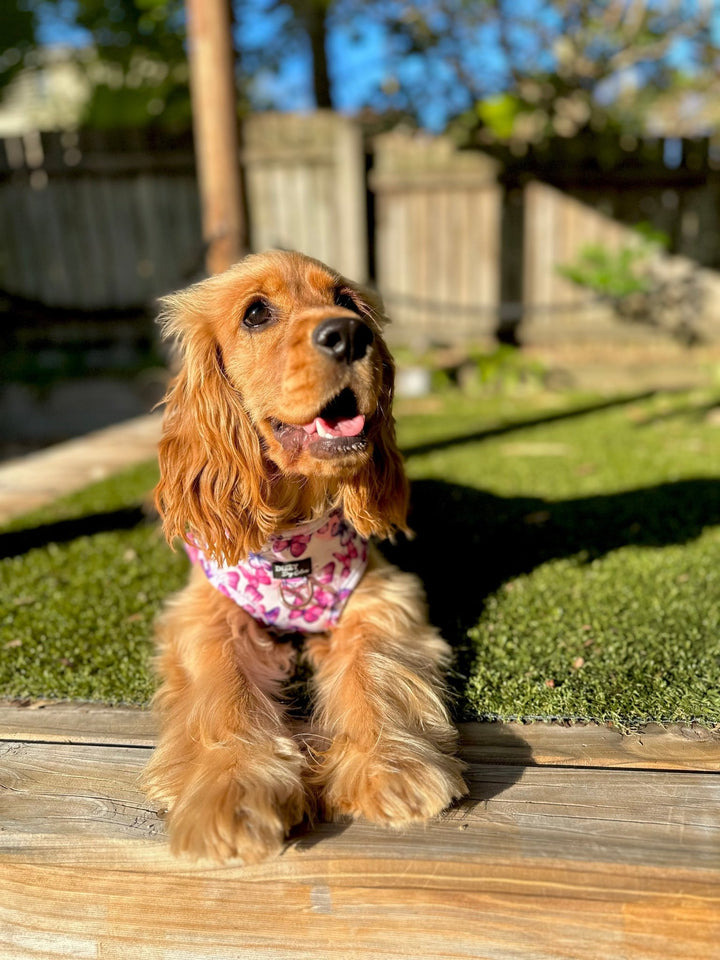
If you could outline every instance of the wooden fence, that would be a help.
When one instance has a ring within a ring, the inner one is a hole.
[[[491,340],[500,328],[519,326],[523,342],[569,339],[648,337],[647,329],[623,324],[558,273],[558,266],[572,262],[587,243],[599,243],[616,250],[630,242],[629,223],[647,219],[671,233],[676,251],[702,266],[704,330],[720,339],[718,268],[720,264],[720,177],[717,172],[666,173],[666,183],[628,183],[624,174],[609,184],[548,184],[532,178],[510,181],[498,162],[477,151],[458,151],[446,138],[395,131],[365,142],[358,127],[345,117],[323,112],[305,116],[261,114],[244,122],[242,150],[251,248],[283,247],[304,250],[355,278],[376,283],[394,320],[393,337],[417,345]],[[203,247],[190,139],[154,141],[151,134],[96,135],[85,133],[33,135],[0,143],[0,289],[51,306],[90,310],[151,307],[155,298],[202,275]]]
[[[0,289],[48,306],[87,310],[126,309],[149,307],[155,298],[203,274],[203,243],[192,146],[188,138],[159,143],[142,131],[126,137],[87,133],[79,134],[34,134],[0,141],[0,222],[4,223],[0,251]],[[360,281],[368,280],[365,156],[361,133],[348,119],[323,112],[308,116],[256,115],[245,122],[243,151],[251,250],[273,247],[299,249],[328,262]]]
[[[0,287],[13,294],[52,307],[93,310],[126,310],[148,305],[159,295],[188,282],[201,271],[203,258],[199,204],[190,142],[160,146],[140,137],[122,140],[63,134],[36,135],[2,141],[0,152],[0,221],[3,225],[0,247]]]
[[[611,310],[562,275],[559,268],[573,263],[584,248],[596,244],[615,252],[634,239],[629,228],[603,214],[598,210],[546,184],[534,181],[524,187],[524,225],[523,246],[519,254],[523,264],[523,312],[522,335],[524,342],[546,342],[558,339],[582,340],[606,336],[622,338],[636,334],[633,329],[621,326],[613,317]]]
[[[619,322],[609,308],[588,295],[561,274],[559,268],[576,262],[584,248],[593,245],[615,253],[638,245],[636,226],[642,222],[665,234],[672,252],[656,262],[654,271],[664,285],[655,297],[656,321],[667,326],[676,321],[683,304],[673,303],[694,289],[692,322],[697,332],[711,339],[720,339],[720,243],[720,178],[708,152],[708,141],[676,141],[681,151],[672,167],[663,164],[663,141],[640,145],[637,155],[599,175],[559,161],[544,182],[534,178],[523,187],[524,224],[522,253],[523,273],[523,342],[591,339],[644,340],[657,334],[652,327]]]
[[[586,246],[602,246],[611,254],[637,244],[636,225],[643,220],[666,232],[676,253],[663,259],[660,269],[666,278],[693,275],[699,309],[692,320],[697,332],[710,339],[720,339],[720,179],[711,170],[708,178],[699,164],[697,143],[688,146],[695,163],[671,171],[655,163],[652,177],[643,178],[643,166],[606,173],[572,177],[573,170],[560,168],[555,175],[566,189],[526,176],[507,176],[496,161],[476,151],[457,151],[446,138],[396,133],[376,138],[371,186],[376,196],[377,283],[395,320],[395,337],[421,345],[472,340],[479,342],[513,329],[523,343],[602,340],[645,341],[668,335],[648,324],[622,322],[597,296],[565,279],[559,268],[573,264]],[[674,318],[665,316],[662,323],[671,327]]]

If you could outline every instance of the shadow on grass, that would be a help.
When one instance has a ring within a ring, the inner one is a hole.
[[[457,673],[467,677],[473,653],[466,639],[467,630],[478,622],[486,598],[511,579],[530,572],[547,561],[580,555],[590,561],[626,545],[657,547],[687,543],[697,538],[706,527],[720,524],[720,479],[689,479],[638,490],[559,501],[528,497],[505,498],[478,489],[436,480],[421,480],[413,482],[410,524],[417,536],[412,541],[400,540],[396,545],[382,547],[386,557],[403,569],[415,571],[424,582],[432,621],[455,648]]]
[[[154,519],[144,507],[135,506],[58,521],[30,528],[0,533],[0,559],[21,555],[33,549],[45,546],[51,543],[66,543],[80,537],[118,530],[129,530],[144,522],[148,522]]]
[[[470,443],[506,435],[519,430],[577,418],[586,415],[642,401],[656,395],[657,391],[646,391],[628,396],[617,397],[555,413],[546,413],[539,416],[491,427],[465,434],[442,438],[409,446],[403,446],[402,452],[405,457],[421,455]],[[674,392],[665,390],[664,394]]]

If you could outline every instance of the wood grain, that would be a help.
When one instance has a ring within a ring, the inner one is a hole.
[[[460,725],[461,746],[468,759],[479,762],[516,763],[561,766],[654,769],[663,770],[690,770],[712,772],[720,771],[720,730],[691,725],[675,725],[666,727],[654,723],[625,735],[613,728],[595,724],[582,724],[567,726],[539,722],[532,724],[508,723],[470,723]]]
[[[110,707],[104,704],[55,701],[32,701],[24,705],[17,702],[0,701],[0,741],[45,741],[51,743],[88,743],[127,746],[154,746],[157,736],[156,722],[149,710],[138,707],[126,706]]]
[[[670,864],[690,869],[701,864],[720,869],[720,777],[673,772],[670,789],[668,774],[656,771],[584,770],[481,764],[470,766],[470,796],[428,829],[421,827],[396,835],[356,825],[326,825],[324,840],[357,853],[372,835],[381,854],[387,843],[394,854],[411,860],[421,855],[440,860],[453,855],[466,861],[478,854],[476,833],[481,835],[482,854],[501,856],[523,831],[532,841],[533,856],[555,857],[560,847],[565,858],[586,857],[589,847],[604,860],[654,865],[664,856]],[[157,840],[163,826],[138,789],[137,780],[150,752],[146,748],[8,742],[0,745],[0,779],[5,789],[1,806],[5,838],[12,835],[15,846],[28,850],[57,847],[56,837],[74,838],[70,845],[72,863],[88,841],[88,863],[94,858],[92,837],[113,841]],[[323,828],[298,837],[296,847],[306,849],[322,836]]]
[[[469,760],[470,798],[433,823],[397,834],[362,823],[327,823],[299,830],[279,859],[253,867],[196,863],[171,857],[161,821],[138,790],[137,781],[154,735],[144,711],[58,704],[35,710],[4,705],[0,751],[0,923],[6,960],[53,957],[152,958],[350,958],[469,958],[547,960],[714,958],[720,931],[720,778],[712,773],[579,765],[617,745],[603,728],[532,727],[509,731],[500,726],[463,728],[465,758]],[[528,740],[534,734],[544,756],[569,760],[570,766],[537,763]],[[51,743],[33,737],[48,737],[62,717],[62,730]]]
[[[345,117],[325,112],[305,116],[262,112],[251,115],[244,121],[242,158],[250,212],[251,248],[258,251],[270,248],[298,249],[327,263],[359,283],[368,280],[367,231],[363,140],[361,130]]]
[[[71,872],[51,867],[41,871],[11,865],[3,871],[4,898],[0,914],[12,960],[34,957],[171,958],[333,958],[365,960],[375,958],[473,958],[555,960],[570,958],[710,958],[716,956],[718,901],[706,896],[696,877],[677,876],[676,893],[668,895],[661,875],[636,868],[600,869],[559,861],[526,863],[519,872],[506,862],[487,861],[482,870],[459,863],[439,874],[429,864],[358,860],[351,875],[343,862],[328,863],[324,872],[288,879],[249,876],[237,870],[176,874],[104,869]]]
[[[494,161],[482,154],[455,150],[449,138],[413,136],[395,131],[374,138],[374,163],[370,181],[376,204],[377,283],[393,321],[389,334],[416,346],[424,340],[432,344],[437,338],[438,316],[442,316],[443,339],[447,342],[491,339],[495,328],[499,297],[499,255],[502,188],[497,183],[498,168]]]

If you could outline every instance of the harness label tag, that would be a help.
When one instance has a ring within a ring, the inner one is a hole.
[[[272,563],[272,574],[274,579],[279,580],[306,578],[312,573],[312,559],[309,557],[298,560]]]

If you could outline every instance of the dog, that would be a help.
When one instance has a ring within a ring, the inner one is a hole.
[[[162,300],[163,334],[178,342],[180,367],[166,394],[156,502],[169,543],[182,540],[192,562],[188,585],[168,601],[157,625],[159,686],[153,702],[160,721],[159,741],[143,777],[150,800],[165,811],[172,851],[221,862],[235,857],[253,864],[280,852],[292,827],[312,816],[361,818],[396,829],[434,817],[467,792],[448,710],[443,677],[450,648],[429,623],[420,580],[388,564],[371,541],[407,532],[408,482],[397,446],[392,411],[394,364],[382,333],[385,320],[381,300],[320,262],[298,253],[274,251],[248,256],[228,270]],[[298,639],[312,674],[313,713],[305,734],[292,733],[281,688],[294,669]]]

